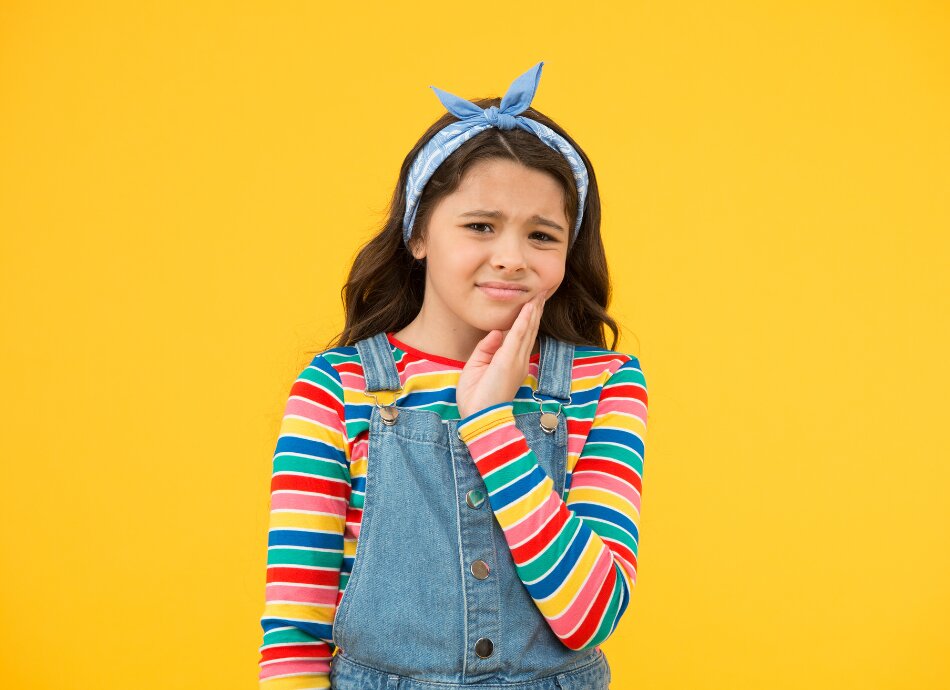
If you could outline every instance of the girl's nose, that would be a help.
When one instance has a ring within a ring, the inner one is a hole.
[[[492,260],[493,266],[497,269],[503,268],[507,270],[517,270],[526,266],[526,254],[520,241],[514,240],[514,241],[502,239],[495,244]]]

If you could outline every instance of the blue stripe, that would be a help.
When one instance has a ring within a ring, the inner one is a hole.
[[[533,488],[541,483],[547,475],[536,463],[534,467],[528,474],[502,489],[490,494],[490,503],[495,511],[502,509],[511,502],[527,495]]]
[[[281,546],[292,546],[342,551],[343,546],[343,535],[339,533],[316,532],[297,529],[282,529],[269,529],[268,540],[268,547]]]
[[[529,593],[536,599],[542,599],[551,595],[566,579],[575,564],[579,559],[584,549],[591,538],[591,530],[582,524],[567,551],[552,570],[538,582],[528,586]]]
[[[274,454],[288,453],[332,460],[344,465],[346,461],[345,453],[333,445],[319,440],[284,434],[278,438]]]
[[[571,510],[579,517],[587,516],[599,519],[613,524],[628,532],[636,542],[639,538],[637,526],[627,515],[614,509],[600,504],[584,502],[570,503]]]

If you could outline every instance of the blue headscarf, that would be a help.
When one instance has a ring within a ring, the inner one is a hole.
[[[570,243],[575,239],[581,225],[588,184],[588,173],[582,158],[566,139],[545,125],[520,114],[529,107],[537,89],[543,64],[543,60],[516,79],[502,98],[500,105],[483,109],[469,101],[432,86],[443,105],[460,120],[448,125],[433,136],[416,156],[409,171],[406,189],[407,202],[403,225],[404,242],[408,245],[416,215],[419,200],[426,184],[440,164],[465,142],[489,127],[504,129],[522,128],[538,136],[545,144],[562,154],[572,169],[578,193],[577,217],[570,238]]]

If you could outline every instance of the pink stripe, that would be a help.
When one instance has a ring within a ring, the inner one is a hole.
[[[493,427],[468,441],[469,448],[473,457],[480,458],[489,454],[503,453],[502,457],[513,459],[523,454],[528,448],[526,440],[520,430],[513,421],[509,420],[498,426]],[[497,446],[517,440],[521,443],[512,443],[509,447],[493,450]]]
[[[368,431],[363,431],[355,441],[353,442],[352,447],[351,463],[361,459],[365,459],[367,456],[368,442]]]
[[[362,372],[356,372],[348,370],[338,370],[343,387],[348,389],[365,390],[365,377]]]
[[[618,554],[615,554],[614,559],[621,567],[627,579],[629,579],[628,586],[635,586],[637,579],[636,567],[630,561]],[[609,546],[615,542],[604,540]]]
[[[557,513],[562,500],[552,491],[546,500],[539,505],[536,510],[520,522],[505,530],[507,540],[513,544],[520,544],[540,529],[543,524],[547,524],[549,516]]]
[[[551,620],[552,629],[561,638],[565,637],[577,626],[584,616],[585,610],[596,597],[597,593],[601,588],[610,570],[614,566],[609,550],[603,548],[596,560],[589,576],[581,588],[581,593],[560,617]],[[596,548],[596,538],[589,546]],[[569,575],[564,579],[570,579]]]
[[[268,584],[266,588],[268,601],[286,601],[299,603],[336,604],[337,587],[305,587],[283,584]]]
[[[570,435],[568,438],[567,448],[570,455],[580,455],[587,438],[579,435]]]
[[[335,431],[340,431],[341,425],[340,420],[335,411],[323,407],[313,402],[298,398],[290,398],[286,408],[286,414],[290,414],[316,422],[325,427]]]
[[[288,674],[301,674],[305,673],[320,674],[328,674],[330,667],[329,658],[325,659],[283,661],[262,665],[259,677],[262,680],[277,676]],[[327,646],[328,654],[329,656],[329,649]]]
[[[279,491],[272,494],[272,509],[287,510],[311,510],[330,513],[344,517],[348,501],[345,497],[332,497],[321,494],[308,493],[304,494]]]
[[[591,472],[578,471],[574,473],[572,480],[572,488],[580,487],[604,490],[624,498],[632,503],[640,511],[640,496],[635,488],[615,477]]]
[[[623,397],[607,397],[600,400],[598,404],[596,414],[600,416],[608,412],[619,412],[629,414],[634,413],[634,416],[641,418],[641,414],[637,413],[644,411],[644,406],[642,402],[636,401]],[[595,420],[594,426],[601,426],[605,424],[604,420]],[[636,405],[636,411],[631,410],[631,405]]]
[[[615,368],[611,366],[605,369],[605,361],[601,361],[587,364],[575,364],[572,369],[572,378],[575,382],[580,378],[591,378],[614,373]],[[618,362],[617,369],[624,362]]]
[[[400,371],[403,382],[413,376],[420,374],[448,374],[460,372],[448,364],[427,360],[416,359],[407,361],[404,358],[405,365]]]

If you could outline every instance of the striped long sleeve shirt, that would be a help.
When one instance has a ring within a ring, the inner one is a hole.
[[[401,407],[435,411],[444,419],[459,419],[458,429],[485,483],[491,507],[504,532],[520,578],[557,637],[568,647],[579,650],[599,645],[611,635],[628,605],[636,579],[647,404],[646,382],[637,357],[591,346],[575,346],[570,405],[563,408],[569,437],[564,495],[559,495],[515,423],[514,415],[539,409],[530,392],[536,388],[539,356],[532,355],[526,379],[512,401],[491,405],[460,420],[454,394],[464,362],[428,354],[399,341],[390,332],[389,340],[403,389],[396,403]],[[365,379],[355,346],[335,347],[318,354],[294,381],[284,412],[273,457],[265,597],[258,677],[262,690],[298,690],[329,687],[329,663],[334,652],[331,627],[354,562],[364,500],[369,423],[373,405],[364,395]]]

